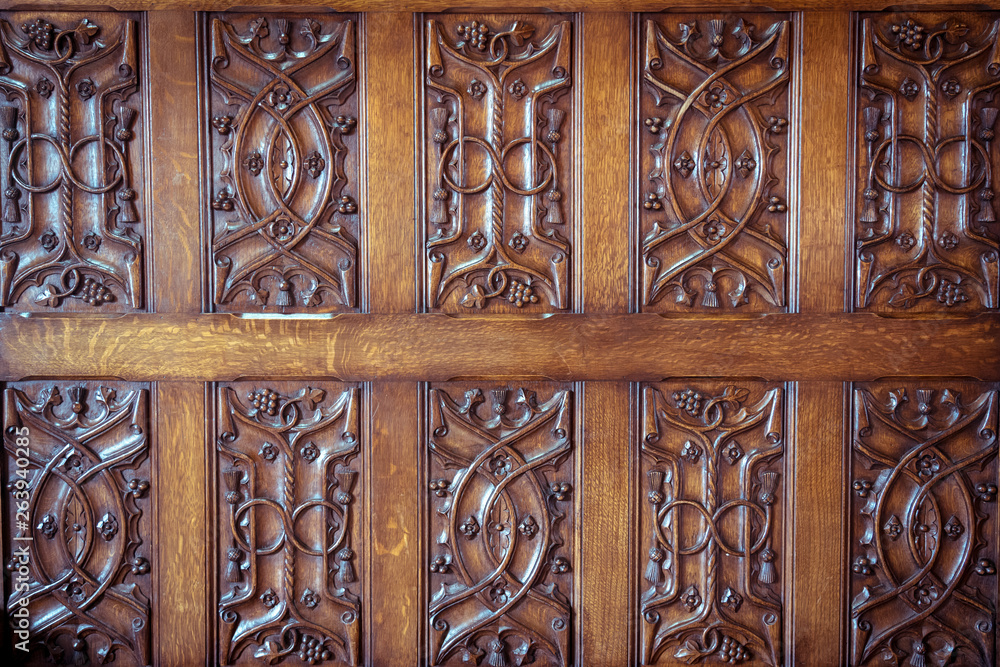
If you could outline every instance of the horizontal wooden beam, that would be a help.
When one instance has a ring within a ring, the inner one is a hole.
[[[885,0],[878,2],[859,0],[750,0],[716,3],[711,3],[704,0],[628,0],[506,0],[502,2],[457,2],[453,0],[342,0],[333,4],[328,0],[211,0],[106,0],[89,4],[80,0],[29,0],[12,3],[11,10],[26,10],[38,8],[39,11],[92,9],[96,7],[124,11],[183,9],[218,11],[251,7],[255,9],[293,11],[300,9],[352,12],[432,12],[469,9],[470,12],[499,11],[581,11],[607,12],[700,9],[716,12],[765,10],[786,11],[792,10],[833,11],[841,10],[876,11],[901,4]],[[965,8],[976,5],[989,6],[995,3],[971,3],[958,0],[922,0],[905,6],[926,10],[955,6]]]
[[[471,376],[545,377],[557,380],[651,380],[681,376],[755,376],[775,380],[865,380],[894,375],[968,376],[988,381],[1000,380],[1000,313],[968,319],[889,319],[867,314],[811,315],[775,315],[745,318],[667,318],[654,315],[554,315],[535,319],[515,316],[463,317],[420,314],[384,315],[343,315],[322,319],[280,318],[268,319],[223,315],[148,314],[107,318],[24,316],[0,314],[0,380],[8,381],[34,377],[116,377],[126,380],[233,380],[240,377],[333,377],[352,381],[381,379],[438,381]]]

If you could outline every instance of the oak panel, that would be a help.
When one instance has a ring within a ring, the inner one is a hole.
[[[932,380],[898,380],[853,386],[851,404],[849,535],[850,636],[849,659],[852,665],[882,664],[887,658],[921,664],[995,665],[997,593],[998,523],[996,511],[998,475],[998,394],[996,385],[936,379]]]
[[[574,597],[577,562],[577,501],[575,407],[572,387],[551,384],[519,383],[512,385],[455,383],[429,386],[425,429],[428,537],[427,566],[429,570],[428,663],[446,665],[482,660],[489,665],[525,663],[544,665],[574,665],[572,651],[576,620]]]
[[[781,385],[747,381],[678,381],[642,386],[639,458],[640,483],[646,491],[637,534],[638,546],[646,555],[642,577],[637,576],[640,593],[639,645],[642,664],[669,664],[677,660],[690,664],[707,659],[770,665],[782,664],[783,642],[782,633],[786,584],[781,564],[785,562],[786,507],[785,396]]]
[[[206,220],[213,309],[220,311],[335,312],[357,310],[359,247],[359,174],[356,130],[358,120],[356,44],[356,15],[267,14],[204,14],[201,45],[206,112],[202,116],[205,143],[203,196],[207,199]]]
[[[857,309],[890,313],[971,312],[1000,308],[1000,245],[994,199],[996,186],[994,172],[1000,165],[1000,152],[994,139],[998,108],[994,99],[1000,88],[1000,13],[915,13],[860,14],[855,65],[855,205],[852,217],[855,243],[854,304]]]
[[[10,566],[5,573],[6,609],[12,620],[24,616],[26,629],[6,632],[9,644],[27,652],[18,654],[37,665],[48,661],[102,664],[109,655],[124,665],[147,666],[151,656],[150,630],[152,586],[150,494],[150,411],[149,385],[117,382],[30,382],[11,385],[4,391],[4,477],[11,490],[5,513],[3,539]]]
[[[145,59],[142,16],[137,14],[45,14],[17,12],[0,14],[0,92],[5,100],[0,106],[3,139],[0,143],[0,180],[3,232],[0,236],[0,307],[19,311],[126,312],[145,309],[147,300],[146,254],[148,186],[144,167],[146,114],[142,99],[140,71]]]
[[[784,311],[788,302],[789,197],[791,141],[795,108],[788,92],[792,71],[798,65],[791,16],[784,14],[742,14],[738,15],[669,14],[640,17],[639,110],[641,122],[638,163],[639,275],[642,310],[655,312]]]
[[[217,608],[217,658],[221,664],[246,664],[282,660],[288,664],[310,664],[335,660],[345,665],[361,665],[361,602],[358,569],[365,557],[357,498],[362,495],[358,465],[361,448],[361,388],[325,382],[247,382],[217,386],[215,398],[215,528],[214,543],[216,568],[213,577]]]
[[[108,319],[34,318],[0,315],[0,379],[58,375],[217,380],[238,378],[252,368],[259,375],[297,377],[319,374],[350,380],[437,380],[488,375],[503,377],[541,376],[569,380],[649,380],[672,376],[718,377],[736,374],[774,377],[786,380],[865,380],[911,372],[942,375],[963,375],[986,380],[1000,379],[1000,316],[982,315],[970,320],[903,320],[864,315],[769,315],[752,319],[668,319],[653,315],[552,315],[542,320],[508,317],[455,318],[439,315],[342,315],[329,320],[240,318],[227,315],[143,315]],[[487,356],[482,350],[503,351]],[[130,343],[141,338],[143,346]]]
[[[425,302],[426,310],[448,312],[543,312],[571,309],[571,278],[574,267],[577,187],[572,166],[577,155],[573,87],[577,77],[573,46],[575,29],[572,15],[545,14],[521,15],[444,15],[422,16],[423,40],[420,65],[422,112],[422,181]]]

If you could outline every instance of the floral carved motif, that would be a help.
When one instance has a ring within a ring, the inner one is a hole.
[[[296,386],[288,382],[270,386],[241,382],[217,388],[217,540],[218,660],[223,664],[360,665],[360,531],[355,508],[360,496],[358,457],[360,453],[360,389],[325,382],[321,388]]]
[[[996,514],[998,393],[991,385],[972,383],[884,383],[857,385],[853,392],[850,515],[850,662],[855,665],[996,665],[997,545],[998,523]]]
[[[21,615],[30,622],[24,637],[7,628],[7,647],[31,664],[99,665],[109,663],[139,667],[151,664],[150,641],[151,550],[148,391],[143,384],[125,384],[24,382],[10,384],[4,393],[4,471],[10,500],[5,503],[3,542],[8,561],[5,574],[6,610],[10,620]],[[29,653],[21,653],[10,647],[23,642]],[[27,617],[17,612],[27,608]]]
[[[496,387],[486,393],[478,387],[447,384],[430,389],[427,445],[430,507],[428,552],[431,600],[429,604],[430,664],[539,665],[573,665],[571,656],[575,498],[572,394],[549,385],[532,385],[514,389]]]
[[[653,311],[710,312],[726,309],[772,312],[784,310],[787,300],[789,125],[792,107],[789,97],[793,27],[787,15],[761,14],[742,17],[708,18],[665,15],[644,19],[641,45],[639,154],[640,196],[639,204],[642,308]]]
[[[690,664],[751,661],[771,665],[781,665],[784,588],[782,574],[784,481],[783,390],[760,382],[726,386],[672,382],[643,387],[641,465],[643,497],[639,546],[646,562],[640,582],[640,635],[642,664],[672,664],[672,660]]]
[[[210,149],[205,157],[214,309],[222,311],[330,312],[357,309],[358,198],[359,168],[354,133],[357,123],[355,20],[329,15],[280,18],[225,13],[205,18],[208,112],[204,119]]]
[[[569,282],[574,220],[570,206],[572,191],[572,21],[558,15],[548,14],[522,18],[498,15],[478,18],[444,15],[426,20],[424,47],[424,112],[425,288],[427,309],[460,312],[494,311],[513,312],[566,309],[570,306]]]
[[[142,101],[139,75],[139,15],[99,13],[72,19],[63,14],[50,22],[30,12],[0,14],[0,304],[2,308],[25,311],[123,312],[144,308],[144,261]]]
[[[885,312],[966,312],[998,308],[1000,235],[994,201],[997,184],[993,172],[1000,164],[994,135],[1000,99],[1000,14],[981,12],[951,16],[937,13],[863,14],[861,18],[857,72],[855,217],[855,308]]]

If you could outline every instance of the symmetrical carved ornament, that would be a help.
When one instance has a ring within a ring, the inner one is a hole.
[[[908,383],[857,385],[853,393],[850,508],[850,660],[852,665],[996,665],[998,527],[997,506],[998,465],[997,459],[998,391],[993,386],[968,382]]]
[[[733,384],[671,382],[643,387],[641,460],[640,470],[645,491],[641,512],[640,548],[646,564],[640,583],[639,631],[642,664],[681,662],[686,664],[735,663],[746,661],[770,665],[781,665],[783,600],[782,565],[784,484],[783,389],[760,382]]]
[[[25,382],[12,384],[4,393],[5,480],[10,498],[5,503],[3,542],[8,559],[5,575],[8,650],[33,664],[150,665],[150,484],[147,389],[137,384]],[[21,617],[30,623],[25,635],[14,635],[11,626],[17,626]],[[23,642],[29,653],[11,648]]]
[[[790,116],[789,85],[793,49],[791,20],[785,14],[758,14],[741,18],[663,15],[643,20],[640,110],[639,205],[642,309],[663,312],[717,312],[720,308],[771,312],[784,310],[787,302],[788,185]]]
[[[229,312],[268,309],[280,312],[325,312],[357,309],[359,216],[358,203],[359,169],[354,135],[357,121],[355,21],[328,14],[277,18],[238,14],[209,15],[206,19],[207,112],[205,134],[208,139],[205,173],[209,228],[212,302],[216,310]]]
[[[475,17],[441,15],[425,20],[424,63],[424,182],[426,262],[425,287],[427,309],[457,312],[515,312],[563,309],[569,308],[569,266],[573,242],[572,115],[572,24],[568,17],[546,14],[525,17],[498,15]]]
[[[109,312],[137,310],[144,308],[144,261],[142,113],[139,76],[138,21],[133,15],[104,13],[71,19],[65,13],[51,20],[21,11],[0,17],[0,307],[19,310]]]
[[[479,387],[448,384],[430,389],[427,439],[430,547],[429,663],[435,665],[481,664],[491,665],[570,665],[575,517],[575,490],[573,440],[573,401],[571,391],[547,385],[491,388],[486,395]]]
[[[1000,165],[994,133],[1000,102],[1000,13],[931,14],[899,13],[861,15],[856,117],[855,307],[886,312],[949,312],[998,308],[998,260],[1000,237],[994,201],[997,184],[992,170]]]
[[[241,382],[217,388],[217,523],[218,661],[225,665],[273,665],[360,664],[360,586],[358,579],[360,552],[358,519],[355,510],[360,491],[357,458],[360,452],[359,389],[326,383],[320,388],[282,383],[270,386]]]

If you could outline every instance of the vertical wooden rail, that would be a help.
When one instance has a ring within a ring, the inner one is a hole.
[[[202,276],[199,186],[199,114],[197,84],[196,16],[193,11],[171,11],[148,12],[149,55],[148,80],[148,109],[150,172],[148,196],[152,199],[152,279],[146,306],[159,312],[198,313],[202,308]]]
[[[421,506],[412,500],[425,490],[421,483],[418,384],[411,382],[373,382],[371,386],[370,474],[371,540],[370,597],[365,611],[367,632],[367,664],[385,666],[422,664],[423,624],[427,605],[422,585],[421,536]],[[420,107],[411,101],[414,89],[414,16],[408,13],[369,13],[360,22],[365,46],[362,67],[368,84],[361,87],[368,109],[363,125],[367,139],[367,182],[369,277],[371,313],[414,312],[416,291],[414,201],[414,112]]]
[[[207,627],[215,620],[208,594],[212,574],[207,567],[207,526],[206,483],[209,470],[206,463],[206,407],[205,384],[196,382],[158,383],[156,391],[156,426],[153,456],[156,468],[152,491],[155,500],[158,531],[169,535],[169,539],[159,539],[155,545],[155,559],[152,564],[156,582],[156,604],[153,610],[154,653],[157,657],[156,664],[165,667],[187,667],[207,663],[206,652],[208,648]]]
[[[787,598],[786,621],[789,628],[785,659],[787,664],[844,664],[846,593],[844,582],[845,481],[844,470],[846,417],[843,382],[801,382],[795,389],[794,438],[790,448],[792,523],[791,589]],[[800,15],[803,21],[802,70],[800,93],[801,123],[800,308],[803,313],[842,313],[849,290],[845,275],[846,239],[845,199],[850,87],[850,12],[835,12],[806,12]]]
[[[583,139],[582,217],[583,261],[577,272],[582,275],[583,307],[585,313],[623,313],[629,311],[630,199],[630,145],[633,108],[631,18],[628,13],[589,13],[582,15],[577,53],[583,57],[582,117]],[[633,612],[631,566],[631,452],[629,440],[629,384],[624,382],[589,382],[584,385],[581,455],[582,505],[579,588],[581,654],[576,664],[603,665],[624,665],[630,662]]]

